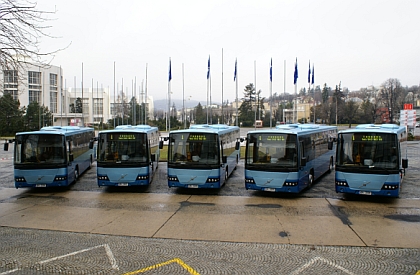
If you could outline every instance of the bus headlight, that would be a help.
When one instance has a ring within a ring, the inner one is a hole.
[[[67,177],[65,176],[56,176],[54,180],[55,181],[63,181],[67,180]]]
[[[389,190],[394,190],[398,189],[398,185],[384,184],[382,187],[382,189]]]
[[[298,182],[286,182],[285,181],[284,186],[297,186],[298,184]]]
[[[168,181],[172,181],[179,182],[178,178],[175,176],[168,176]]]
[[[15,177],[15,181],[18,182],[26,182],[25,178],[23,177]]]
[[[137,180],[146,180],[150,177],[147,175],[145,175],[141,176],[143,175],[138,175],[136,179]]]
[[[335,181],[335,185],[338,186],[348,187],[348,185],[346,181]]]
[[[109,181],[109,179],[106,175],[104,176],[98,176],[98,180],[104,180]]]
[[[245,183],[250,184],[255,184],[255,182],[253,178],[245,178]]]
[[[219,182],[220,179],[218,178],[207,178],[206,183],[212,183]]]

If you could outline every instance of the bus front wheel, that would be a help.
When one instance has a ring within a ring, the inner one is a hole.
[[[77,181],[79,177],[79,173],[78,168],[77,166],[74,171],[74,179],[73,183],[75,184]]]
[[[313,185],[314,179],[313,173],[311,173],[313,172],[309,173],[308,178],[308,187],[311,187]]]
[[[328,169],[328,173],[330,173],[332,171],[333,167],[333,159],[331,156],[329,165]]]

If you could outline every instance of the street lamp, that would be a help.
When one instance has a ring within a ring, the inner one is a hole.
[[[183,115],[182,115],[184,123],[184,129],[186,129],[186,119],[185,104],[185,100],[183,97]],[[192,96],[188,96],[187,100],[190,100]]]

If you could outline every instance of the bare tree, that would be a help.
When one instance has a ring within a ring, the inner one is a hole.
[[[0,0],[0,68],[3,70],[17,70],[21,69],[23,65],[27,63],[41,65],[49,64],[44,59],[58,51],[44,53],[40,51],[40,38],[47,37],[53,38],[45,32],[50,26],[45,24],[52,19],[47,18],[48,14],[53,14],[56,12],[41,11],[37,9],[36,4],[27,0]]]
[[[390,78],[382,84],[383,88],[380,92],[381,98],[384,105],[384,107],[388,108],[389,113],[390,123],[394,123],[395,118],[394,117],[395,115],[399,113],[400,109],[402,109],[403,99],[404,99],[403,90],[400,82],[398,79],[394,79]]]

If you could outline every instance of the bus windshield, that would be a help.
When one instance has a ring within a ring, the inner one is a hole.
[[[337,147],[337,168],[347,169],[354,169],[367,168],[373,170],[395,169],[399,168],[400,157],[397,136],[394,134],[386,133],[358,132],[356,133],[344,133],[339,135]]]
[[[188,166],[194,165],[197,166],[219,164],[220,153],[218,149],[218,138],[216,134],[208,133],[177,133],[170,135],[169,152],[168,157],[168,165],[173,164],[180,164],[182,165],[188,163]]]
[[[297,158],[296,135],[292,134],[264,133],[250,133],[247,138],[247,146],[245,164],[248,168],[254,167],[263,170],[275,170],[283,168],[297,168]]]
[[[16,146],[14,159],[14,163],[18,165],[32,165],[34,164],[39,165],[48,166],[52,164],[56,165],[59,164],[65,164],[66,160],[64,136],[60,135],[44,134],[26,134],[24,135],[18,135],[16,138]]]
[[[114,133],[103,133],[99,135],[98,144],[98,163],[122,163],[126,164],[135,163],[148,163],[148,154],[146,138],[146,134],[142,133],[112,132]]]

